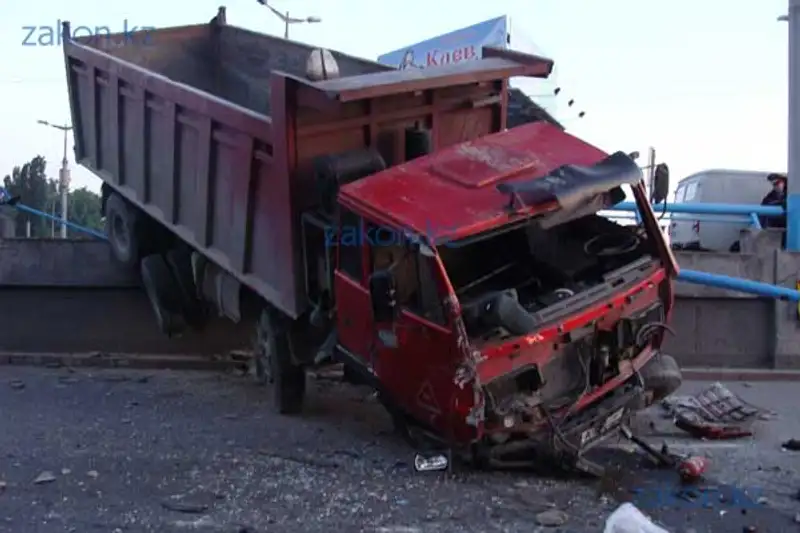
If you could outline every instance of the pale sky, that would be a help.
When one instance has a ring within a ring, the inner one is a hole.
[[[675,184],[680,177],[712,167],[777,171],[786,170],[787,54],[787,24],[775,21],[787,8],[788,0],[604,0],[495,0],[491,2],[444,0],[406,0],[399,2],[356,0],[272,0],[275,7],[300,17],[320,16],[323,23],[291,26],[292,39],[369,58],[461,27],[506,14],[557,62],[563,100],[576,99],[574,112],[561,103],[558,116],[573,133],[606,150],[643,151],[654,145],[659,160],[669,163]],[[0,18],[0,45],[5,52],[0,63],[0,118],[0,178],[39,153],[47,158],[50,175],[55,178],[61,157],[61,133],[36,124],[37,118],[59,123],[69,120],[62,51],[59,46],[23,46],[27,26],[45,27],[33,35],[56,30],[60,20],[70,20],[74,26],[106,26],[121,32],[125,26],[173,26],[205,22],[212,18],[223,0],[109,2],[105,0],[58,1],[18,2]],[[283,24],[254,0],[227,0],[228,23],[266,33],[283,35]],[[84,169],[73,169],[73,185],[99,189],[99,180]],[[586,110],[585,118],[576,118],[577,110]]]

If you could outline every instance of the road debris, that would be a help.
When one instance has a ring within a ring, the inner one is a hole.
[[[604,533],[669,533],[668,531],[653,523],[651,519],[643,513],[631,503],[623,503],[610,515],[605,524]]]
[[[9,386],[13,389],[19,390],[24,389],[26,385],[25,384],[22,380],[12,380],[9,382]]]
[[[767,415],[766,411],[747,402],[732,392],[718,381],[694,396],[673,396],[662,400],[661,405],[674,419],[676,426],[698,438],[707,439],[729,439],[749,436],[753,434],[751,427],[753,423]]]
[[[694,483],[701,479],[707,470],[709,463],[705,457],[693,456],[683,460],[678,467],[678,471],[684,483]]]
[[[800,451],[800,439],[792,439],[785,441],[782,445],[782,449],[793,451]]]
[[[445,454],[435,454],[431,455],[415,454],[414,467],[416,471],[421,472],[446,470],[450,466],[450,462]]]
[[[52,482],[56,481],[56,477],[52,472],[48,471],[43,471],[34,479],[33,484],[43,484]]]
[[[537,524],[546,527],[559,527],[565,524],[568,520],[569,516],[563,511],[555,509],[550,509],[537,514],[536,517]]]
[[[190,514],[199,514],[205,512],[209,507],[208,505],[199,503],[187,502],[176,499],[166,500],[161,502],[162,507],[168,510]]]

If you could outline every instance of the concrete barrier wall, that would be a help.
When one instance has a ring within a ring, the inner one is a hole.
[[[181,340],[167,340],[157,330],[136,274],[122,269],[112,260],[106,243],[95,241],[0,239],[0,350],[19,350],[38,342],[42,351],[128,350],[155,353],[184,353],[215,352],[229,346],[246,345],[249,332],[246,328],[222,324],[216,336],[191,334]],[[668,340],[665,349],[686,366],[696,366],[800,368],[800,322],[796,305],[708,287],[678,283],[673,326],[677,335]],[[683,268],[724,274],[793,287],[800,274],[800,255],[780,251],[780,234],[762,231],[742,239],[742,253],[677,253],[679,262]]]
[[[676,288],[677,300],[672,325],[678,335],[668,340],[665,351],[676,356],[683,366],[694,366],[800,368],[800,321],[796,303],[760,298],[752,295],[697,285],[678,283]],[[681,267],[690,269],[739,277],[794,288],[800,273],[800,254],[781,251],[780,246],[780,232],[761,231],[742,238],[742,253],[680,252],[676,254]]]
[[[104,241],[33,239],[0,239],[0,287],[57,287],[130,288],[140,286],[136,272],[128,271],[112,260],[108,244]]]
[[[158,330],[147,298],[140,286],[138,275],[121,267],[111,258],[107,243],[99,241],[0,239],[0,352],[65,353],[104,352],[158,354],[217,354],[236,349],[247,348],[251,344],[252,329],[250,324],[235,324],[223,319],[213,320],[203,332],[188,332],[180,338],[170,340]]]

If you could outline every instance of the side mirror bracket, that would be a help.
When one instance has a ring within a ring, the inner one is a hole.
[[[653,177],[653,183],[651,184],[650,199],[651,204],[658,204],[666,201],[668,196],[670,180],[669,169],[665,163],[660,163],[655,166]]]

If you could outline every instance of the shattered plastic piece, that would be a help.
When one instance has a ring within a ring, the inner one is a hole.
[[[631,503],[623,503],[610,515],[605,524],[604,533],[669,533],[669,532],[653,523],[650,519]]]
[[[718,381],[694,396],[674,396],[663,400],[661,404],[675,419],[676,426],[698,438],[713,439],[728,439],[753,435],[750,426],[764,415],[766,411],[750,404],[732,392]]]
[[[442,454],[437,454],[428,456],[419,454],[416,454],[414,461],[414,467],[416,471],[420,472],[445,470],[448,466],[448,458]]]

